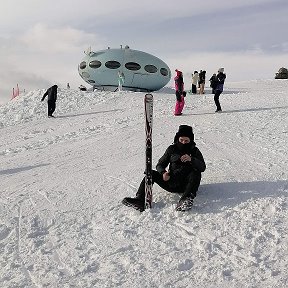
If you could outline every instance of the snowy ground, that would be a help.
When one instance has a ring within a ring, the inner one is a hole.
[[[153,208],[140,213],[120,204],[124,196],[133,196],[143,176],[144,166],[144,134],[143,93],[121,92],[117,93],[101,92],[89,93],[60,89],[55,119],[47,119],[46,114],[47,102],[39,102],[44,91],[33,91],[0,107],[0,181],[1,185],[0,204],[0,287],[78,287],[166,287],[214,288],[219,287],[288,287],[288,159],[287,155],[288,139],[288,80],[259,80],[247,82],[227,83],[220,99],[224,112],[216,115],[212,94],[203,95],[187,95],[183,116],[175,117],[172,112],[175,102],[175,95],[154,93],[153,167],[173,138],[179,124],[189,124],[193,126],[197,145],[204,155],[207,166],[194,208],[188,212],[174,212],[173,207],[179,196],[167,193],[158,186],[154,186]]]

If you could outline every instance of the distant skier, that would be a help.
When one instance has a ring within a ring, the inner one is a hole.
[[[219,99],[219,97],[223,91],[224,83],[226,78],[226,74],[224,74],[224,68],[219,68],[218,71],[218,73],[216,77],[216,87],[214,91],[214,101],[216,105],[217,108],[215,112],[221,112],[222,110]]]
[[[174,193],[181,193],[182,195],[176,207],[176,211],[186,211],[192,208],[193,204],[193,200],[196,196],[201,180],[201,173],[205,171],[206,165],[203,157],[200,151],[195,145],[192,127],[187,125],[180,125],[179,129],[174,138],[174,143],[167,148],[163,156],[159,160],[156,166],[156,170],[152,170],[152,183],[156,183],[165,190]],[[125,205],[131,207],[141,212],[144,211],[145,193],[145,177],[144,177],[139,187],[135,198],[126,197],[121,201]]]
[[[41,100],[42,101],[44,101],[45,97],[48,96],[48,102],[47,100],[48,106],[48,117],[54,117],[53,114],[56,108],[57,94],[57,90],[58,86],[56,85],[54,85],[47,89],[47,90],[44,94]]]

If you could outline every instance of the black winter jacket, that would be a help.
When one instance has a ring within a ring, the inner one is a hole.
[[[161,174],[165,172],[168,165],[169,165],[169,173],[172,179],[174,178],[177,182],[182,180],[189,174],[193,171],[200,173],[205,171],[206,165],[202,154],[196,146],[194,142],[191,143],[191,148],[189,152],[182,152],[178,149],[177,144],[173,144],[169,146],[166,150],[164,154],[159,160],[156,166],[156,170]],[[189,154],[192,158],[190,162],[181,162],[180,157],[185,154]]]
[[[47,95],[48,95],[48,101],[52,101],[56,102],[57,98],[57,88],[58,86],[56,85],[51,86],[53,87],[48,88],[48,89],[44,94],[42,98],[42,102],[44,100]]]

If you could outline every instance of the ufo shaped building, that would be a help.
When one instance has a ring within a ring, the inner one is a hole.
[[[169,82],[171,77],[171,72],[167,64],[166,64],[160,59],[148,53],[136,50],[132,50],[127,46],[124,48],[115,49],[109,48],[105,50],[101,50],[96,52],[90,51],[85,52],[86,55],[78,66],[78,72],[84,81],[93,86],[94,89],[117,91],[118,87],[118,82],[120,73],[123,77],[122,89],[124,90],[148,92],[159,90]]]

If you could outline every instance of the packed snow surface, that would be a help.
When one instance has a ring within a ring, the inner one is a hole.
[[[153,146],[153,168],[171,142],[180,124],[192,125],[197,146],[203,154],[207,164],[193,209],[187,212],[176,212],[174,208],[180,196],[166,192],[155,184],[153,188],[153,208],[140,213],[121,204],[122,197],[134,195],[143,176],[145,161],[144,93],[128,92],[82,92],[74,90],[59,89],[55,120],[46,117],[47,103],[40,100],[45,90],[33,91],[19,97],[0,107],[0,181],[1,185],[0,204],[0,288],[53,287],[125,287],[129,288],[142,287],[197,287],[201,288],[230,287],[288,287],[288,155],[288,80],[256,80],[255,81],[226,83],[224,93],[219,97],[224,113],[214,113],[216,108],[209,87],[204,95],[187,95],[183,116],[173,116],[175,97],[174,93],[154,93]]]

